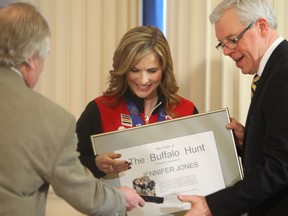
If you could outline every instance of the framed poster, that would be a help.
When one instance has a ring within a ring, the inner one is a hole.
[[[226,125],[230,120],[228,109],[219,110],[175,119],[113,132],[99,134],[91,136],[93,147],[95,154],[99,154],[107,152],[113,152],[122,154],[121,160],[126,160],[131,162],[131,169],[119,174],[108,175],[102,179],[106,183],[116,187],[123,186],[128,186],[135,189],[142,194],[145,192],[148,198],[144,207],[137,208],[128,213],[129,216],[184,215],[184,210],[190,209],[190,204],[180,202],[177,198],[177,194],[206,195],[231,185],[237,181],[242,179],[242,171],[236,150],[232,131],[226,129]]]

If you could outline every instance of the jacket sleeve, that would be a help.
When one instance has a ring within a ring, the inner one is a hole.
[[[48,179],[56,194],[61,197],[76,209],[88,215],[125,215],[125,202],[123,194],[118,190],[111,187],[103,183],[92,175],[92,173],[81,164],[78,158],[79,154],[76,150],[77,142],[77,138],[75,132],[75,121],[71,121],[70,127],[66,132],[65,140],[62,141],[61,146],[58,151],[58,155],[55,156],[55,160]],[[113,202],[113,208],[111,205]]]
[[[90,136],[93,135],[101,133],[101,121],[99,109],[95,101],[96,100],[92,100],[87,106],[81,115],[77,122],[76,127],[76,131],[78,138],[78,143],[77,150],[80,154],[79,158],[82,164],[88,168],[93,174],[94,176],[99,178],[105,176],[106,174],[100,171],[97,167],[95,163],[95,158],[96,156],[93,151],[92,144]]]

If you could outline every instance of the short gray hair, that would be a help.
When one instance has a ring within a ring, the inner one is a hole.
[[[9,67],[16,67],[26,62],[27,62],[29,56],[34,53],[37,57],[45,59],[50,50],[50,35],[51,35],[49,27],[46,21],[40,13],[36,9],[34,6],[28,3],[22,3],[13,3],[5,7],[0,9],[0,66]]]
[[[236,8],[237,13],[241,23],[245,25],[247,25],[252,22],[256,22],[258,18],[262,17],[262,18],[266,19],[272,29],[276,29],[277,27],[277,22],[275,14],[273,8],[267,1],[268,0],[224,0],[219,4],[218,4],[212,12],[209,17],[211,23],[214,24],[219,21],[225,10],[231,8]]]

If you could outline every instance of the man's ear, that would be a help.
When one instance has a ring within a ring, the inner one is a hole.
[[[266,19],[262,18],[259,18],[257,21],[257,27],[259,28],[260,34],[264,36],[264,34],[265,36],[269,28],[269,24]]]
[[[26,64],[25,62],[27,72],[31,72],[31,70],[35,70],[35,66],[34,62],[35,56],[35,52],[34,52],[31,54],[30,55],[26,61]]]
[[[34,53],[30,55],[26,61],[17,68],[21,73],[26,84],[26,85],[30,87],[30,81],[31,77],[35,76],[33,75],[35,71],[35,65],[34,60],[35,56]]]

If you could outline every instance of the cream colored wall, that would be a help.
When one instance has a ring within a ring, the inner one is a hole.
[[[35,90],[45,95],[71,112],[78,118],[88,102],[105,91],[108,72],[112,67],[112,57],[117,44],[124,33],[129,29],[141,23],[140,14],[141,0],[22,0],[35,4],[45,16],[48,21],[52,31],[52,49],[43,73]],[[212,9],[221,0],[167,0],[167,38],[170,44],[175,66],[175,72],[180,88],[180,94],[193,101],[197,106],[200,112],[203,112],[228,107],[231,115],[244,123],[250,100],[250,87],[251,77],[242,75],[231,60],[225,57],[215,49],[216,39],[214,35],[214,29],[209,22],[208,17]],[[71,216],[82,215],[74,210],[51,192],[48,199],[47,216],[67,215]],[[279,25],[278,32],[288,39],[287,16],[288,0],[271,0],[276,10]]]
[[[167,0],[167,37],[170,43],[175,65],[175,71],[180,87],[180,94],[194,101],[201,112],[204,112],[221,108],[228,107],[231,115],[245,124],[247,112],[250,101],[250,92],[251,76],[241,74],[239,70],[231,59],[222,55],[214,46],[218,43],[214,33],[214,26],[211,25],[208,18],[212,10],[222,0]],[[287,14],[286,10],[288,5],[288,1],[284,0],[269,0],[275,8],[278,21],[278,33],[288,39]]]

